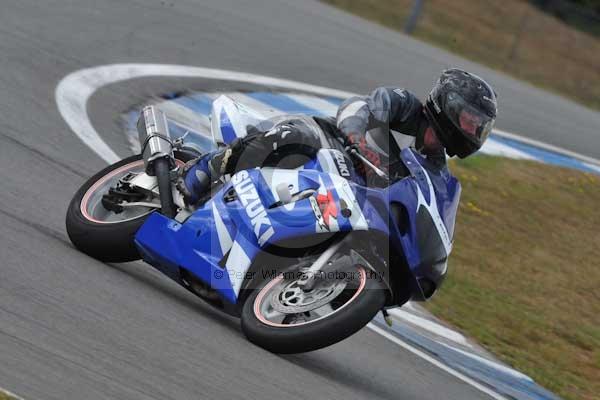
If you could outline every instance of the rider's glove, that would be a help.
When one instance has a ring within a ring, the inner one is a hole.
[[[352,132],[345,135],[344,136],[344,145],[347,146],[358,146],[364,138],[364,135],[359,134],[361,133]]]

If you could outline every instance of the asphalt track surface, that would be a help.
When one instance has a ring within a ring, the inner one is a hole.
[[[497,87],[502,104],[499,127],[594,157],[600,157],[600,115],[392,32],[311,1],[257,0],[252,1],[132,0],[83,0],[71,1],[3,0],[0,15],[0,264],[0,385],[28,399],[247,399],[313,398],[328,399],[477,399],[488,397],[367,329],[338,345],[309,354],[280,357],[245,342],[236,320],[222,315],[141,263],[106,265],[79,253],[70,245],[64,229],[64,215],[71,196],[85,179],[104,166],[104,162],[74,136],[57,111],[53,93],[59,80],[74,70],[109,63],[138,62],[183,64],[252,72],[360,92],[381,84],[398,84],[424,94],[441,67],[457,65],[470,68],[489,78]],[[96,127],[109,130],[102,136],[119,155],[128,155],[124,137],[115,131],[118,107],[150,94],[170,82],[137,84],[130,90],[110,86],[91,100],[88,110]]]

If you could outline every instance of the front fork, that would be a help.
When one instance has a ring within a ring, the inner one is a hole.
[[[389,285],[372,265],[369,261],[364,258],[360,253],[349,247],[348,248],[347,254],[334,258],[335,255],[342,249],[344,244],[348,243],[350,235],[346,235],[336,241],[318,257],[316,261],[308,269],[303,272],[302,277],[297,283],[303,291],[308,292],[312,290],[318,280],[327,275],[328,272],[335,271],[344,271],[350,266],[361,265],[371,273],[376,275],[376,279],[382,279],[386,284],[392,298],[393,294]],[[392,326],[392,320],[385,308],[382,308],[381,311],[384,319],[388,326]]]
[[[142,111],[137,126],[142,156],[144,161],[146,174],[150,176],[155,176],[157,180],[162,213],[169,218],[174,218],[177,212],[177,208],[174,202],[172,191],[171,176],[170,172],[176,167],[175,158],[173,152],[173,143],[170,136],[167,119],[164,113],[153,106],[145,106]]]

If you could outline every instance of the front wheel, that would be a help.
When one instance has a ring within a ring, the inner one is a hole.
[[[137,260],[140,256],[134,244],[134,236],[150,213],[157,209],[147,207],[142,205],[124,208],[122,212],[116,213],[105,208],[102,202],[103,196],[124,177],[129,174],[143,173],[145,169],[144,161],[140,155],[135,154],[107,167],[86,181],[74,196],[69,206],[66,217],[66,227],[69,238],[76,248],[88,255],[104,262],[125,262]],[[178,165],[183,165],[184,157],[176,156]],[[134,201],[149,201],[143,198]]]
[[[301,277],[296,274],[282,274],[270,281],[265,282],[249,296],[243,307],[241,318],[243,332],[250,341],[274,353],[286,354],[313,351],[336,343],[350,336],[366,325],[385,304],[385,290],[381,280],[364,267],[358,265],[345,272],[319,278],[311,291],[305,291],[298,283]]]

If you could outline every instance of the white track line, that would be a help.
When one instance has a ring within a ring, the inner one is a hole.
[[[109,163],[114,163],[120,159],[117,155],[102,139],[94,129],[87,114],[87,102],[93,93],[100,88],[106,85],[135,78],[156,76],[157,77],[187,77],[218,80],[242,82],[305,92],[319,95],[344,98],[355,96],[354,93],[288,80],[259,75],[226,70],[178,65],[156,64],[111,64],[76,71],[68,75],[60,81],[55,91],[55,97],[59,111],[67,123],[78,137],[99,156]],[[581,160],[589,164],[600,167],[600,160],[596,159],[504,131],[495,130],[498,135],[517,140],[538,147]]]
[[[351,97],[353,93],[288,80],[232,71],[177,65],[155,64],[110,64],[76,71],[68,75],[60,81],[55,91],[55,98],[59,111],[69,126],[80,139],[98,155],[108,163],[116,162],[121,159],[102,139],[95,130],[88,116],[86,107],[89,99],[95,91],[104,86],[118,82],[141,77],[189,77],[228,81],[234,81],[307,92],[313,93],[325,96],[344,97]]]
[[[0,393],[2,393],[8,395],[11,399],[12,400],[14,397],[14,400],[22,400],[24,399],[11,392],[1,387],[0,388]]]
[[[370,322],[367,327],[377,333],[393,342],[408,351],[414,354],[437,367],[458,379],[497,400],[509,400],[509,399],[496,392],[492,389],[478,382],[441,362],[428,354],[412,346],[390,333]]]
[[[153,64],[112,64],[74,71],[60,81],[55,90],[55,97],[59,112],[73,131],[86,145],[106,162],[113,163],[121,158],[107,145],[94,128],[87,113],[87,102],[96,91],[104,86],[118,82],[141,77],[185,77],[242,82],[310,93],[318,95],[344,98],[355,96],[354,93],[289,80],[232,71],[179,65]],[[386,331],[370,323],[369,328],[423,359],[497,400],[508,400],[485,386],[442,363],[429,355],[417,349]],[[589,164],[600,167],[600,161],[592,158],[540,142],[503,131],[495,131],[499,135],[581,160]]]

